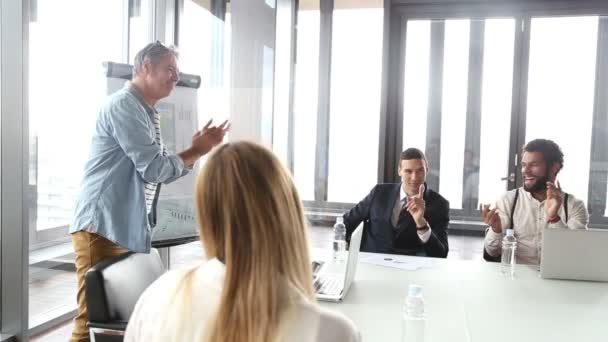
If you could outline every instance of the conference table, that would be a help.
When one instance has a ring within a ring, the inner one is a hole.
[[[355,279],[345,299],[339,303],[319,302],[322,306],[342,313],[354,321],[361,333],[363,341],[385,342],[400,341],[402,332],[402,315],[403,305],[409,284],[422,285],[426,315],[425,342],[468,342],[472,341],[507,342],[608,341],[608,283],[542,279],[536,266],[517,265],[513,277],[501,274],[500,264],[478,261],[426,258],[430,266],[412,271],[366,263],[362,260],[375,254],[360,253]],[[418,257],[400,257],[398,258],[422,258]]]

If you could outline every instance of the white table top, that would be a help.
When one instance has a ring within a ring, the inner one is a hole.
[[[408,271],[359,262],[355,279],[345,299],[340,303],[321,302],[322,306],[341,312],[353,320],[360,330],[364,341],[399,341],[401,336],[403,304],[409,283],[422,285],[427,317],[425,342],[487,341],[491,342],[596,341],[608,341],[608,283],[541,279],[536,267],[517,265],[514,280],[501,275],[499,264],[481,261],[469,261],[434,259],[433,268]],[[367,253],[361,253],[359,259],[364,258]]]

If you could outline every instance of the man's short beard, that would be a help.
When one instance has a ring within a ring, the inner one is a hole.
[[[538,179],[531,187],[527,188],[524,182],[524,190],[529,192],[531,193],[535,193],[544,191],[548,188],[546,184],[549,180],[547,176],[543,176]]]

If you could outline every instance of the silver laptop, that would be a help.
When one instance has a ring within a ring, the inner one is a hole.
[[[354,231],[351,236],[347,259],[345,266],[343,262],[329,261],[322,264],[313,282],[316,293],[316,298],[320,300],[337,302],[342,300],[346,295],[354,279],[358,262],[358,257],[361,241],[363,229],[363,222]]]
[[[541,277],[546,278],[580,280],[597,281],[608,281],[608,230],[594,229],[585,230],[555,229],[545,229],[543,232],[543,242],[541,254]]]

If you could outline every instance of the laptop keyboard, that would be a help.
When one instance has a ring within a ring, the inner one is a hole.
[[[342,283],[339,278],[329,277],[318,277],[313,285],[316,293],[331,295],[338,295],[342,290]]]

